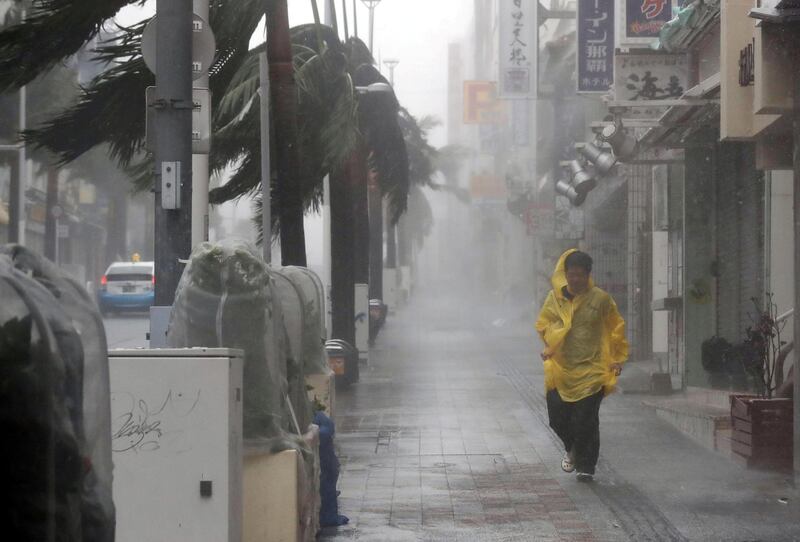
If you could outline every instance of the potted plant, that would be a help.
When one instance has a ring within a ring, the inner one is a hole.
[[[745,370],[752,378],[756,394],[731,394],[730,399],[733,432],[731,446],[734,457],[742,460],[748,467],[767,468],[779,470],[791,470],[793,446],[793,408],[792,399],[773,397],[782,375],[781,351],[785,344],[781,337],[785,322],[777,321],[777,307],[771,294],[766,294],[766,308],[760,308],[757,298],[753,300],[757,312],[752,316],[753,325],[747,329],[745,342],[736,350]]]

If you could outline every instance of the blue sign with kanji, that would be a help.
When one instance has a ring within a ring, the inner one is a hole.
[[[614,80],[614,50],[615,42],[614,35],[615,21],[614,2],[606,0],[579,0],[577,14],[577,92],[582,93],[606,93],[612,85]]]
[[[654,38],[659,36],[659,33],[664,24],[672,18],[672,0],[626,0],[626,11],[625,15],[626,29],[625,27],[626,38]]]

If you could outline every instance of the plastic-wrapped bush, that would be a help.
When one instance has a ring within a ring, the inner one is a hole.
[[[302,267],[289,266],[278,269],[280,273],[287,277],[295,286],[299,293],[304,311],[302,338],[303,361],[306,374],[328,374],[330,371],[324,349],[324,343],[327,337],[324,323],[325,305],[325,295],[322,283],[313,271]]]
[[[287,383],[283,332],[279,305],[276,301],[267,267],[254,248],[243,242],[231,241],[217,244],[203,243],[195,248],[180,280],[172,310],[167,335],[168,345],[175,347],[224,347],[244,350],[243,396],[243,430],[245,438],[269,438],[278,436],[291,427],[286,403]]]
[[[299,427],[303,432],[312,421],[312,412],[306,389],[303,346],[303,335],[306,323],[303,298],[301,292],[296,286],[284,273],[282,269],[271,269],[276,299],[281,307],[286,334],[287,354],[286,359],[288,394]]]
[[[11,540],[49,540],[107,542],[114,541],[114,511],[111,495],[111,445],[108,363],[105,334],[98,310],[84,288],[44,258],[16,244],[0,248],[0,362],[0,430],[3,436],[2,458],[5,502],[0,505],[4,536]]]

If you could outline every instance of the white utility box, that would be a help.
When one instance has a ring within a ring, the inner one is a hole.
[[[113,495],[117,518],[116,541],[121,542],[240,542],[242,538],[242,383],[243,355],[241,351],[222,348],[189,348],[185,349],[154,349],[114,350],[109,352],[112,420],[112,445],[114,469]]]

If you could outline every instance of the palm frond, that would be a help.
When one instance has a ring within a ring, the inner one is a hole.
[[[145,0],[34,0],[32,9],[24,21],[10,26],[0,31],[0,92],[14,90],[32,81],[38,76],[76,53],[100,32],[105,22],[113,17],[124,7],[130,4],[143,4]]]
[[[421,128],[416,119],[405,109],[400,109],[399,120],[408,151],[409,171],[409,177],[410,183],[418,185],[430,185],[432,178],[436,173],[435,163],[438,157],[438,151],[427,142],[427,131]]]
[[[109,143],[112,155],[123,167],[129,166],[133,158],[144,150],[146,108],[144,102],[144,92],[147,87],[155,84],[155,78],[145,65],[140,53],[141,35],[148,21],[123,29],[119,34],[101,43],[96,49],[98,60],[110,64],[111,68],[97,77],[81,92],[77,103],[41,125],[26,132],[25,139],[34,145],[55,152],[61,164],[68,163],[100,143]],[[214,30],[221,51],[227,51],[226,62],[211,75],[212,108],[217,109],[238,69],[246,58],[250,35],[257,24],[262,4],[256,0],[241,0],[234,5],[218,0],[212,5],[211,22],[220,26]]]
[[[26,131],[23,135],[25,140],[40,148],[44,148],[56,154],[61,165],[66,164],[101,143],[109,143],[112,157],[123,166],[129,165],[132,158],[144,149],[145,115],[144,96],[146,87],[155,83],[154,79],[140,57],[117,66],[98,76],[89,87],[82,89],[77,103],[36,128]]]

